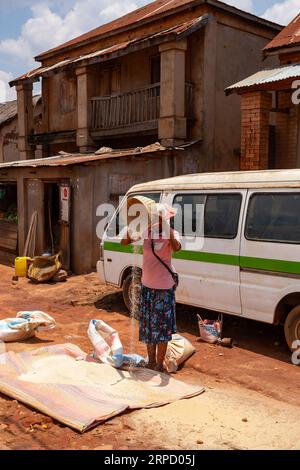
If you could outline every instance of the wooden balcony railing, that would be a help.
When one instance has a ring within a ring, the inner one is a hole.
[[[159,117],[159,104],[160,84],[155,84],[139,90],[127,92],[106,97],[96,97],[91,100],[90,118],[91,120],[91,129],[108,129],[131,126],[133,124],[157,121]]]
[[[92,132],[105,135],[111,135],[115,133],[127,132],[130,128],[133,132],[138,129],[142,130],[157,129],[160,112],[160,84],[158,83],[141,89],[117,94],[105,97],[95,97],[90,100],[90,128]],[[186,118],[193,118],[193,100],[194,102],[193,84],[186,83]]]

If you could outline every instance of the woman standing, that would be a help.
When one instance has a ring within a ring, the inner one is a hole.
[[[142,283],[140,305],[140,310],[141,314],[139,332],[139,340],[147,344],[147,348],[149,361],[148,367],[160,372],[164,371],[163,365],[168,343],[172,338],[172,334],[176,333],[176,316],[175,312],[176,306],[175,296],[176,280],[174,275],[175,271],[171,263],[172,252],[178,252],[181,248],[181,244],[179,240],[179,234],[171,228],[168,222],[171,218],[175,216],[176,212],[169,208],[161,204],[157,204],[157,210],[159,214],[158,223],[153,225],[149,217],[148,228],[143,235],[143,252]],[[127,234],[120,243],[126,245],[130,244],[137,240],[133,240],[132,235],[128,229]]]

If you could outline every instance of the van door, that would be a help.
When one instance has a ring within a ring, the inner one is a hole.
[[[273,324],[276,306],[287,293],[300,291],[300,190],[294,189],[268,189],[266,190],[252,190],[248,192],[247,209],[245,215],[244,227],[241,242],[241,295],[243,316]]]
[[[180,215],[175,217],[174,226],[181,228],[182,238],[182,250],[174,255],[174,265],[180,274],[180,282],[177,294],[178,301],[184,303],[238,315],[241,314],[240,279],[239,257],[240,253],[240,237],[242,222],[242,216],[247,192],[243,190],[235,190],[223,191],[208,191],[178,192],[173,195],[171,203],[176,206],[181,206]],[[197,223],[202,216],[202,233],[197,232]],[[183,222],[177,219],[183,217]]]

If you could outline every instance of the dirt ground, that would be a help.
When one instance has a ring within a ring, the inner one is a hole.
[[[291,355],[285,343],[282,328],[258,323],[241,318],[225,317],[224,336],[234,338],[235,344],[233,350],[198,342],[197,309],[179,305],[177,309],[178,332],[188,338],[196,348],[196,352],[175,375],[177,379],[190,383],[200,383],[206,387],[205,393],[192,399],[179,401],[161,408],[132,411],[114,418],[86,433],[80,434],[25,406],[0,394],[0,449],[112,449],[300,449],[300,395],[300,368],[291,364]],[[40,333],[38,337],[22,343],[11,343],[7,345],[7,350],[26,351],[45,345],[69,342],[79,345],[85,352],[91,352],[92,348],[87,336],[88,322],[93,318],[102,319],[118,330],[125,349],[130,345],[130,321],[119,290],[100,285],[95,274],[73,277],[61,284],[34,285],[22,278],[17,282],[12,281],[13,272],[11,268],[0,266],[0,319],[13,316],[20,310],[43,310],[56,319],[58,325],[53,331]],[[145,355],[145,347],[136,341],[135,351]]]

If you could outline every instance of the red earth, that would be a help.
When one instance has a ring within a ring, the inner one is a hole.
[[[240,387],[244,390],[255,391],[267,399],[274,399],[281,403],[299,408],[300,368],[291,364],[291,354],[285,343],[282,328],[263,324],[241,318],[225,316],[224,337],[232,337],[235,345],[232,349],[226,349],[219,346],[205,344],[199,341],[197,318],[198,309],[178,304],[177,313],[178,332],[188,338],[196,348],[196,352],[175,375],[177,379],[190,383],[200,383],[208,387]],[[128,349],[130,342],[130,319],[122,299],[122,293],[117,289],[99,284],[96,273],[87,275],[70,277],[66,283],[37,285],[33,284],[26,279],[12,280],[13,268],[0,266],[1,281],[0,288],[1,311],[0,318],[14,317],[19,310],[42,310],[54,317],[58,326],[52,331],[38,333],[37,337],[25,342],[7,344],[7,349],[15,351],[31,350],[44,345],[56,344],[69,342],[79,345],[85,352],[91,352],[92,348],[87,335],[88,322],[94,318],[102,319],[118,330],[124,347]],[[163,449],[165,444],[150,433],[146,436],[130,423],[131,412],[112,419],[88,432],[81,434],[66,427],[14,400],[0,394],[0,449]],[[145,345],[136,342],[135,351],[145,356]]]

